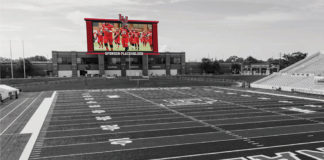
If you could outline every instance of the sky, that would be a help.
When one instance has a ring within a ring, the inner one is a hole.
[[[186,52],[186,61],[199,61],[204,57],[223,59],[233,55],[245,58],[249,55],[259,59],[278,58],[280,53],[290,53],[298,51],[310,53],[324,52],[324,0],[90,0],[0,0],[0,57],[10,57],[9,39],[11,41],[13,58],[22,57],[22,41],[24,41],[24,52],[26,57],[41,55],[51,58],[52,51],[87,51],[85,18],[97,18],[118,19],[118,14],[126,15],[132,20],[158,20],[159,52],[172,51],[176,52],[181,51]]]

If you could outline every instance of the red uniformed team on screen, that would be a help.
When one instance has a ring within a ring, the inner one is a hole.
[[[106,48],[106,51],[113,51],[113,41],[117,46],[118,49],[120,45],[120,40],[122,45],[125,49],[125,51],[129,51],[129,44],[135,48],[135,50],[139,50],[140,44],[142,42],[142,46],[146,47],[148,43],[149,45],[151,50],[153,49],[152,38],[152,30],[140,32],[139,31],[134,29],[130,30],[128,27],[128,25],[124,25],[123,27],[119,29],[119,28],[114,29],[114,25],[107,23],[109,22],[105,22],[102,26],[99,26],[99,30],[95,33],[94,37],[97,38],[97,41],[99,45],[99,48]],[[109,48],[108,46],[109,43]]]

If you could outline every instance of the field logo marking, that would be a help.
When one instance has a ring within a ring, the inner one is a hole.
[[[316,149],[320,151],[305,150],[299,150],[295,152],[308,156],[309,157],[315,158],[313,159],[317,160],[323,160],[324,158],[324,147],[320,148],[318,148]]]
[[[99,105],[89,105],[89,108],[98,108],[102,106]]]
[[[114,125],[102,125],[100,126],[102,130],[108,130],[112,131],[120,129],[120,127],[116,124]]]
[[[98,114],[105,113],[105,110],[92,110],[92,113]]]
[[[316,111],[309,110],[307,109],[303,109],[295,107],[281,107],[281,109],[287,110],[291,111],[304,113],[307,114],[311,113],[315,113]]]
[[[95,116],[96,120],[101,121],[99,120],[104,121],[110,120],[113,119],[109,116],[105,116],[101,117],[97,116],[96,118]]]
[[[119,139],[109,139],[109,142],[113,145],[119,145],[124,146],[129,143],[131,143],[133,142],[129,139],[131,138],[121,138]]]
[[[289,152],[282,152],[280,153],[276,153],[276,156],[274,157],[270,157],[263,155],[248,156],[249,159],[252,160],[302,160],[298,158],[295,153]]]
[[[221,160],[249,160],[243,157],[237,157],[239,158],[236,158],[224,159]]]
[[[118,95],[107,95],[108,98],[120,98],[120,96]]]
[[[205,98],[191,98],[187,99],[174,99],[164,100],[162,101],[167,102],[166,106],[176,106],[193,105],[210,104],[212,104],[218,101],[218,100],[209,99]]]
[[[89,101],[85,103],[89,104],[93,104],[98,102],[95,101]]]

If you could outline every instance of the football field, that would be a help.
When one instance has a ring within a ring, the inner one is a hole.
[[[193,159],[202,160],[211,159],[215,160],[226,159],[238,160],[253,159],[264,159],[277,157],[292,160],[299,159],[303,160],[323,158],[324,146],[324,100],[296,96],[292,96],[229,88],[207,87],[178,87],[88,90],[57,91],[56,99],[50,109],[29,159],[50,160],[71,160],[90,159],[96,160],[101,159],[118,160],[123,159],[127,160],[134,159],[140,160],[149,159]],[[314,152],[308,152],[304,150],[311,150]]]

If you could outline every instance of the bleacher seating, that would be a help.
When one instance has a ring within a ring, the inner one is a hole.
[[[282,70],[279,73],[275,73],[269,76],[259,80],[251,84],[251,87],[257,88],[272,89],[278,89],[286,91],[294,91],[310,93],[319,94],[324,94],[324,83],[320,83],[316,82],[315,77],[324,77],[324,54],[317,53],[302,60]]]

